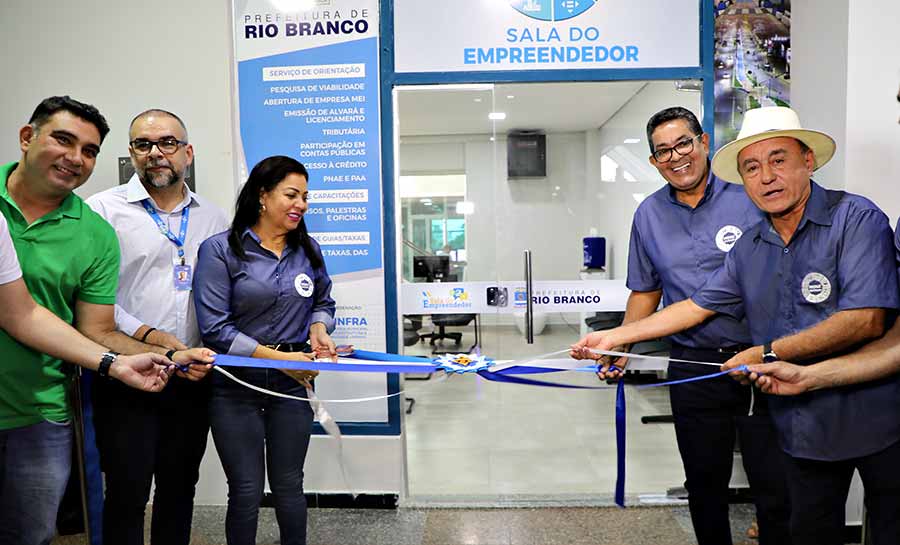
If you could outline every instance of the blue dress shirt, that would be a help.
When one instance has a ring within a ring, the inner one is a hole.
[[[678,201],[672,188],[668,185],[653,193],[638,206],[633,221],[628,262],[627,288],[634,291],[653,291],[662,289],[663,305],[667,306],[688,298],[722,265],[728,252],[743,232],[762,220],[764,216],[746,195],[742,186],[724,182],[710,174],[704,196],[694,208]],[[750,337],[746,321],[720,314],[695,327],[671,336],[672,341],[687,347],[705,349],[750,344]]]
[[[310,324],[323,321],[329,333],[334,330],[335,303],[330,294],[332,282],[324,266],[314,269],[302,248],[284,248],[280,260],[275,254],[261,246],[260,239],[251,229],[246,229],[241,240],[247,259],[241,259],[233,253],[228,244],[228,231],[212,236],[200,246],[193,286],[198,321],[204,344],[218,352],[241,356],[251,356],[259,344],[301,343],[308,341]],[[321,258],[321,251],[317,243],[312,240],[317,255]]]
[[[746,316],[754,343],[758,345],[810,328],[839,311],[863,308],[897,309],[899,305],[897,265],[888,218],[877,206],[865,198],[840,191],[825,190],[812,181],[811,194],[800,223],[790,242],[786,245],[768,221],[762,222],[746,233],[728,255],[724,264],[691,299],[701,307],[738,318]],[[830,461],[850,459],[880,451],[900,439],[900,382],[896,376],[881,381],[811,392],[799,396],[783,397],[772,396],[769,401],[782,448],[792,457]]]

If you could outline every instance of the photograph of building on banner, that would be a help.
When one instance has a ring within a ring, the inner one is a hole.
[[[791,18],[791,0],[723,0],[716,3],[715,40],[715,147],[718,148],[736,138],[745,112],[749,109],[767,106],[790,106],[790,77],[791,43],[790,38]]]

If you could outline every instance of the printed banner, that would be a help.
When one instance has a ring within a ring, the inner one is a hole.
[[[746,110],[765,106],[790,106],[790,66],[791,54],[790,31],[791,23],[790,0],[729,0],[716,2],[715,44],[715,147],[719,148],[735,139],[739,131]]]
[[[409,315],[425,314],[492,313],[510,314],[524,311],[527,304],[525,282],[519,282],[404,283],[401,290],[402,314]],[[630,293],[623,280],[597,280],[575,281],[537,281],[533,283],[532,303],[534,312],[595,312],[624,310]]]
[[[300,160],[309,169],[310,206],[305,218],[310,234],[319,242],[334,285],[333,295],[337,303],[335,341],[373,350],[385,350],[384,283],[382,240],[378,38],[378,0],[308,0],[301,2],[281,2],[269,0],[233,0],[235,71],[237,93],[235,123],[246,173],[264,157],[284,154]],[[383,394],[387,386],[383,376],[324,378],[316,386],[322,395],[366,397]],[[332,411],[339,421],[387,421],[387,406],[383,402]]]
[[[700,0],[458,0],[451,2],[436,0],[396,0],[394,4],[395,62],[397,72],[480,71],[588,68],[637,68],[690,67],[699,65]]]

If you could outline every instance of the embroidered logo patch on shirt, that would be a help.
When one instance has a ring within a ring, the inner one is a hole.
[[[829,298],[831,291],[831,284],[828,278],[821,273],[811,272],[804,277],[801,286],[801,290],[804,297],[809,303],[821,303]]]
[[[299,295],[303,297],[310,297],[313,293],[314,284],[311,278],[306,273],[300,273],[295,278],[294,282],[295,288]]]
[[[737,241],[742,235],[742,231],[739,227],[732,225],[725,225],[718,232],[715,239],[717,247],[724,252],[728,253]]]

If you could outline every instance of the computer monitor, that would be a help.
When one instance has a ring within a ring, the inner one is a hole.
[[[414,256],[413,261],[413,276],[417,278],[425,278],[429,281],[443,281],[449,276],[450,270],[450,256],[429,256]]]

